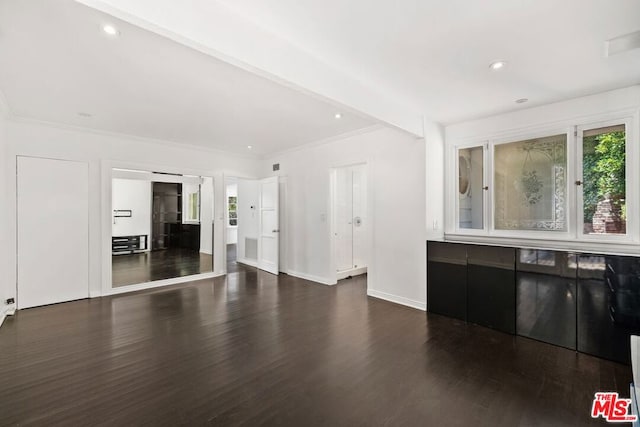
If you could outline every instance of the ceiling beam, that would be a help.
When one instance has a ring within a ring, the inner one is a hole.
[[[336,107],[359,113],[417,136],[423,137],[423,119],[420,113],[374,87],[370,87],[354,77],[322,61],[302,48],[281,38],[234,12],[221,3],[210,0],[191,0],[178,2],[171,0],[76,0],[78,2],[145,29],[151,31],[256,74],[336,105]]]

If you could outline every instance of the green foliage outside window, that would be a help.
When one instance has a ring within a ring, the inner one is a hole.
[[[606,198],[610,198],[622,211],[622,219],[626,221],[626,208],[625,197],[626,191],[625,156],[625,131],[616,131],[583,138],[583,168],[584,186],[583,190],[584,204],[584,223],[591,222],[598,203]]]

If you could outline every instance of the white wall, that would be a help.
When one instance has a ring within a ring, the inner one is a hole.
[[[2,94],[0,94],[0,203],[1,208],[0,211],[0,242],[4,242],[0,246],[0,323],[1,325],[5,317],[5,312],[8,307],[5,303],[6,298],[15,297],[15,284],[10,273],[16,271],[9,262],[9,257],[12,251],[15,252],[15,246],[10,244],[9,233],[10,235],[7,214],[7,206],[5,198],[9,188],[7,184],[8,174],[8,164],[9,160],[7,154],[6,117],[7,111],[2,98]]]
[[[444,214],[444,205],[445,201],[444,192],[444,165],[445,159],[444,155],[445,151],[444,145],[445,141],[444,128],[437,124],[425,122],[425,153],[426,175],[425,179],[426,183],[426,237],[430,240],[442,240],[444,236],[444,229],[445,225]]]
[[[223,242],[224,197],[223,174],[250,176],[256,176],[259,170],[259,161],[253,158],[236,156],[217,151],[204,150],[158,141],[33,122],[12,119],[7,122],[8,150],[8,188],[15,188],[15,157],[19,155],[86,161],[89,165],[89,214],[90,264],[89,268],[90,284],[90,296],[100,295],[103,276],[103,251],[110,255],[111,214],[110,209],[111,167],[127,167],[135,169],[188,173],[214,177],[215,196],[218,201],[215,205],[215,229],[214,260],[216,273],[224,271]],[[9,227],[8,245],[8,274],[4,275],[9,295],[15,296],[15,227]],[[15,224],[15,191],[6,191],[2,204],[8,214],[8,224]],[[110,194],[103,200],[103,192]]]
[[[212,177],[203,177],[203,181],[200,188],[200,203],[201,207],[200,218],[200,253],[213,254],[213,231],[215,203],[214,202],[214,181]]]
[[[479,138],[488,138],[528,129],[534,130],[539,127],[557,124],[562,125],[570,121],[574,122],[609,113],[613,113],[629,109],[636,109],[640,104],[640,85],[598,94],[531,108],[471,121],[450,125],[445,128],[446,141],[447,145],[461,141],[470,142]]]
[[[228,215],[225,216],[226,226],[226,234],[227,232],[226,241],[227,244],[238,244],[238,226],[229,226]],[[237,197],[238,193],[238,187],[237,183],[234,178],[232,183],[228,177],[226,186],[225,209],[225,214],[229,213],[228,212],[228,197]]]
[[[238,234],[237,261],[251,265],[257,265],[257,257],[253,257],[247,256],[245,248],[245,239],[248,238],[257,240],[259,231],[259,216],[258,212],[259,194],[259,181],[243,179],[237,179],[238,191],[238,204],[237,208],[238,212]]]
[[[378,128],[318,145],[305,147],[268,158],[263,165],[263,176],[279,174],[287,177],[287,250],[288,254],[287,265],[290,274],[329,284],[335,283],[335,268],[331,260],[332,249],[330,223],[330,168],[366,162],[369,191],[368,210],[371,226],[371,250],[368,272],[368,294],[422,309],[426,307],[425,190],[425,141],[392,129]],[[280,163],[280,170],[272,173],[271,168],[272,163]]]
[[[112,182],[112,210],[131,210],[131,217],[114,217],[112,223],[112,234],[115,238],[116,236],[147,235],[147,248],[150,249],[151,233],[151,227],[152,183],[147,181],[122,179],[116,178]]]

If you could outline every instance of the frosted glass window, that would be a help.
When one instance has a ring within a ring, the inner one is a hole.
[[[582,181],[583,207],[583,233],[592,235],[617,234],[626,234],[627,224],[626,195],[626,134],[624,125],[587,130],[583,132],[582,145],[582,153],[583,176]]]
[[[483,181],[483,155],[484,151],[482,146],[462,149],[458,151],[458,224],[460,229],[483,229],[483,212],[484,208]]]
[[[497,230],[526,230],[567,231],[566,215],[567,205],[566,195],[567,191],[567,138],[566,134],[495,145],[494,152],[494,225]]]

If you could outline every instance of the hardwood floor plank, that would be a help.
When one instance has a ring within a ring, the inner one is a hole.
[[[237,272],[219,278],[122,295],[73,302],[19,311],[0,328],[0,425],[243,425],[394,426],[400,425],[479,426],[589,425],[601,423],[588,416],[594,391],[613,390],[627,396],[631,373],[629,367],[544,343],[502,333],[449,318],[429,314],[366,296],[366,275],[330,287],[283,275],[277,277],[237,264]]]

